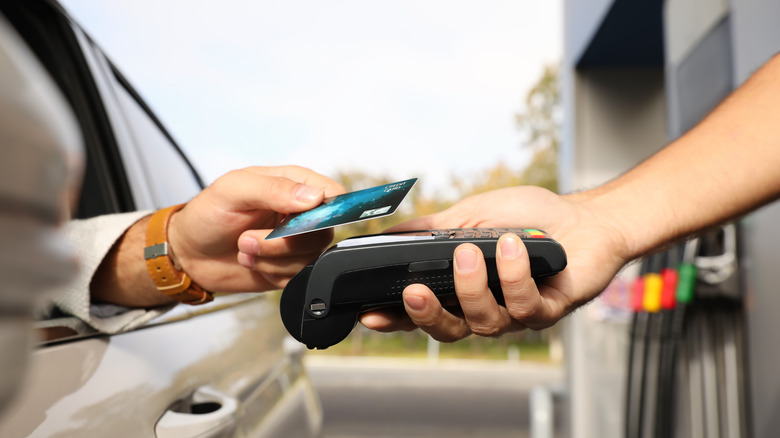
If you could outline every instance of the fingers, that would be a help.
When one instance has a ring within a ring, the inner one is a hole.
[[[385,309],[363,313],[360,317],[361,324],[370,329],[381,332],[410,331],[417,329],[417,324],[416,326],[403,309],[397,308]]]
[[[329,246],[333,240],[334,234],[332,229],[321,230],[304,234],[269,240],[264,240],[271,231],[270,229],[263,229],[261,230],[248,230],[242,233],[238,240],[238,247],[239,251],[253,256],[272,257],[277,257],[293,255],[313,254],[317,256]]]
[[[323,189],[326,197],[342,194],[346,191],[343,186],[329,177],[322,175],[307,168],[299,166],[288,166],[266,167],[255,166],[246,168],[246,171],[255,173],[259,175],[275,176],[282,177],[314,187],[319,187]]]
[[[444,308],[430,289],[419,284],[409,286],[403,293],[404,305],[410,320],[416,325],[436,339],[445,342],[451,342],[465,337],[473,333],[482,336],[497,336],[506,332],[524,329],[528,327],[537,329],[549,326],[561,317],[540,293],[534,280],[531,276],[528,254],[520,238],[513,234],[506,234],[499,239],[496,249],[496,264],[506,306],[499,305],[488,285],[487,269],[483,254],[477,246],[470,244],[462,244],[455,249],[453,274],[460,314],[455,314]]]
[[[451,228],[460,228],[468,224],[464,221],[464,215],[459,213],[451,208],[435,214],[414,218],[399,224],[393,226],[387,229],[386,232],[397,232],[434,229]]]
[[[531,276],[529,257],[525,246],[520,238],[514,234],[509,233],[501,236],[498,241],[496,253],[496,265],[505,301],[505,305],[509,315],[513,320],[522,322],[525,326],[536,329],[548,327],[552,318],[551,309],[540,293],[534,280]]]
[[[488,286],[488,279],[484,256],[478,247],[472,244],[463,244],[457,247],[454,254],[454,282],[458,299],[465,318],[473,333],[483,336],[497,336],[506,331],[512,324],[511,318],[506,310],[499,305]]]
[[[414,284],[407,286],[403,293],[404,307],[410,319],[414,324],[437,340],[443,342],[452,342],[464,338],[472,333],[468,323],[461,318],[444,309],[438,299],[428,287],[420,284]]]
[[[244,253],[239,253],[237,257],[238,263],[253,270],[257,274],[261,275],[264,280],[274,286],[274,288],[284,288],[289,281],[302,269],[308,265],[311,261],[311,257],[297,257],[271,258],[253,257]]]
[[[308,210],[320,204],[326,196],[343,193],[344,189],[336,182],[307,169],[298,167],[270,168],[263,168],[254,167],[232,171],[218,179],[207,189],[214,193],[213,202],[228,211],[265,210],[286,214]]]
[[[244,170],[237,170],[229,173],[217,180],[206,190],[218,191],[218,196],[215,202],[221,203],[224,210],[232,211],[265,210],[282,213],[289,213],[303,211],[319,205],[325,197],[324,188],[311,186],[283,177],[258,174]]]
[[[238,241],[238,248],[239,252],[237,260],[241,265],[260,272],[266,275],[286,277],[290,277],[307,265],[312,262],[326,249],[333,239],[333,231],[329,229],[297,236],[270,240],[263,240],[270,230],[251,230],[244,232]]]
[[[487,269],[483,254],[477,246],[468,243],[457,247],[454,254],[454,280],[460,313],[456,314],[446,309],[429,288],[421,284],[410,285],[403,291],[403,300],[406,316],[384,312],[372,312],[361,317],[361,322],[370,329],[381,331],[408,330],[412,326],[418,327],[439,341],[452,342],[466,337],[473,333],[482,336],[497,336],[505,332],[529,328],[540,329],[550,326],[564,314],[556,307],[555,290],[543,285],[541,293],[531,274],[527,250],[519,237],[512,233],[501,236],[496,246],[496,265],[506,306],[499,305],[488,285]],[[552,295],[548,300],[545,294]]]
[[[444,308],[439,300],[428,287],[420,284],[414,284],[407,287],[403,292],[404,309],[385,309],[364,313],[360,318],[361,324],[372,330],[383,332],[389,332],[401,330],[408,331],[419,328],[435,339],[442,342],[453,342],[466,337],[472,333],[468,325],[461,317],[450,312]]]
[[[244,253],[238,253],[237,259],[238,263],[246,267],[264,274],[279,277],[291,277],[313,261],[317,255],[305,255],[282,257],[262,257],[254,256]]]
[[[411,231],[432,229],[435,228],[432,224],[431,217],[427,216],[412,219],[388,228],[385,232],[389,233],[394,232]]]
[[[308,210],[322,203],[325,197],[343,192],[341,185],[330,179],[305,168],[292,166],[260,168],[253,167],[232,171],[219,178],[189,202],[186,207],[172,216],[168,229],[169,242],[177,255],[177,260],[186,271],[194,274],[201,284],[208,283],[216,291],[270,290],[271,285],[282,286],[297,272],[322,253],[333,239],[332,231],[321,232],[269,241],[264,240],[268,234],[287,214]]]

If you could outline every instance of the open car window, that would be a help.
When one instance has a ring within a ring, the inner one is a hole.
[[[192,165],[168,132],[130,84],[80,28],[68,18],[58,6],[45,0],[32,0],[28,2],[3,2],[0,8],[35,53],[62,91],[73,110],[84,137],[86,164],[81,196],[73,218],[84,219],[103,215],[159,208],[188,201],[204,187],[203,182]],[[60,342],[95,335],[83,322],[55,310],[38,322],[42,343]],[[251,299],[258,299],[254,293],[221,298],[210,304],[193,308],[181,305],[146,325],[153,325],[170,322],[221,309]]]
[[[119,72],[112,65],[111,72],[115,81],[113,89],[138,155],[144,178],[143,183],[149,187],[156,207],[163,207],[186,202],[199,193],[204,187],[202,180],[192,165],[153,113]]]
[[[127,182],[123,164],[100,94],[92,78],[92,73],[84,57],[80,44],[72,26],[55,4],[40,0],[27,2],[2,2],[0,9],[42,63],[62,92],[72,109],[84,138],[86,164],[83,182],[83,192],[74,216],[78,218],[87,218],[102,214],[135,211],[135,204]]]

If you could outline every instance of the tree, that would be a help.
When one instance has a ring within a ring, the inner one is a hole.
[[[504,187],[523,185],[533,185],[543,187],[555,192],[558,192],[557,162],[561,134],[562,112],[560,105],[557,66],[546,66],[539,80],[529,91],[525,99],[526,108],[515,116],[516,124],[519,130],[526,135],[520,148],[531,151],[531,160],[527,167],[519,170],[510,168],[503,163],[499,163],[492,168],[482,171],[470,178],[453,177],[451,183],[458,193],[458,199],[463,197]]]
[[[517,125],[527,136],[524,147],[530,148],[533,154],[531,162],[521,175],[524,184],[544,187],[554,192],[558,192],[557,163],[561,135],[562,113],[560,98],[557,66],[547,66],[538,82],[532,88],[526,97],[526,111],[515,115]]]

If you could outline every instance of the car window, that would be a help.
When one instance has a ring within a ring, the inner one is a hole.
[[[194,168],[161,123],[128,82],[104,56],[101,50],[76,26],[44,0],[30,3],[0,2],[0,12],[8,18],[39,58],[56,82],[74,111],[84,137],[86,164],[79,206],[73,218],[85,219],[101,215],[164,207],[188,201],[202,189],[203,183]],[[82,321],[54,310],[36,323],[42,344],[80,339],[92,334]],[[180,306],[148,324],[153,325],[177,321],[232,306],[251,299],[259,299],[255,294],[240,294],[220,299],[196,309]]]
[[[131,211],[136,208],[126,180],[124,168],[111,127],[100,96],[71,23],[50,4],[44,1],[33,2],[0,2],[0,10],[33,51],[58,85],[74,112],[83,136],[86,158],[85,172],[79,204],[74,218],[88,218],[103,214]]]
[[[143,183],[150,190],[154,203],[152,207],[159,208],[189,201],[193,197],[203,189],[205,185],[195,168],[154,113],[122,74],[109,62],[110,72],[115,80],[112,85],[139,158],[140,164],[143,168],[144,179]],[[243,303],[249,300],[266,299],[265,294],[226,294],[211,303],[197,307],[179,306],[149,322],[146,326],[178,321]],[[128,184],[133,185],[134,181],[129,177]],[[141,209],[149,206],[139,205]]]
[[[139,156],[146,184],[151,188],[151,193],[154,199],[155,207],[163,207],[186,202],[202,190],[203,184],[195,169],[176,144],[170,135],[136,92],[118,71],[112,67],[112,72],[116,80],[115,92]]]

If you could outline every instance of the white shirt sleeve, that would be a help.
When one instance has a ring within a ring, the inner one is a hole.
[[[148,309],[129,308],[107,304],[92,304],[90,297],[90,284],[97,269],[109,251],[129,227],[142,218],[152,213],[151,210],[127,213],[106,215],[83,220],[72,220],[67,223],[63,230],[68,241],[74,246],[79,257],[80,269],[75,279],[64,288],[61,293],[54,298],[54,305],[63,313],[74,316],[96,331],[112,334],[133,329],[166,312],[175,306],[175,304]],[[42,325],[49,325],[44,321]]]

